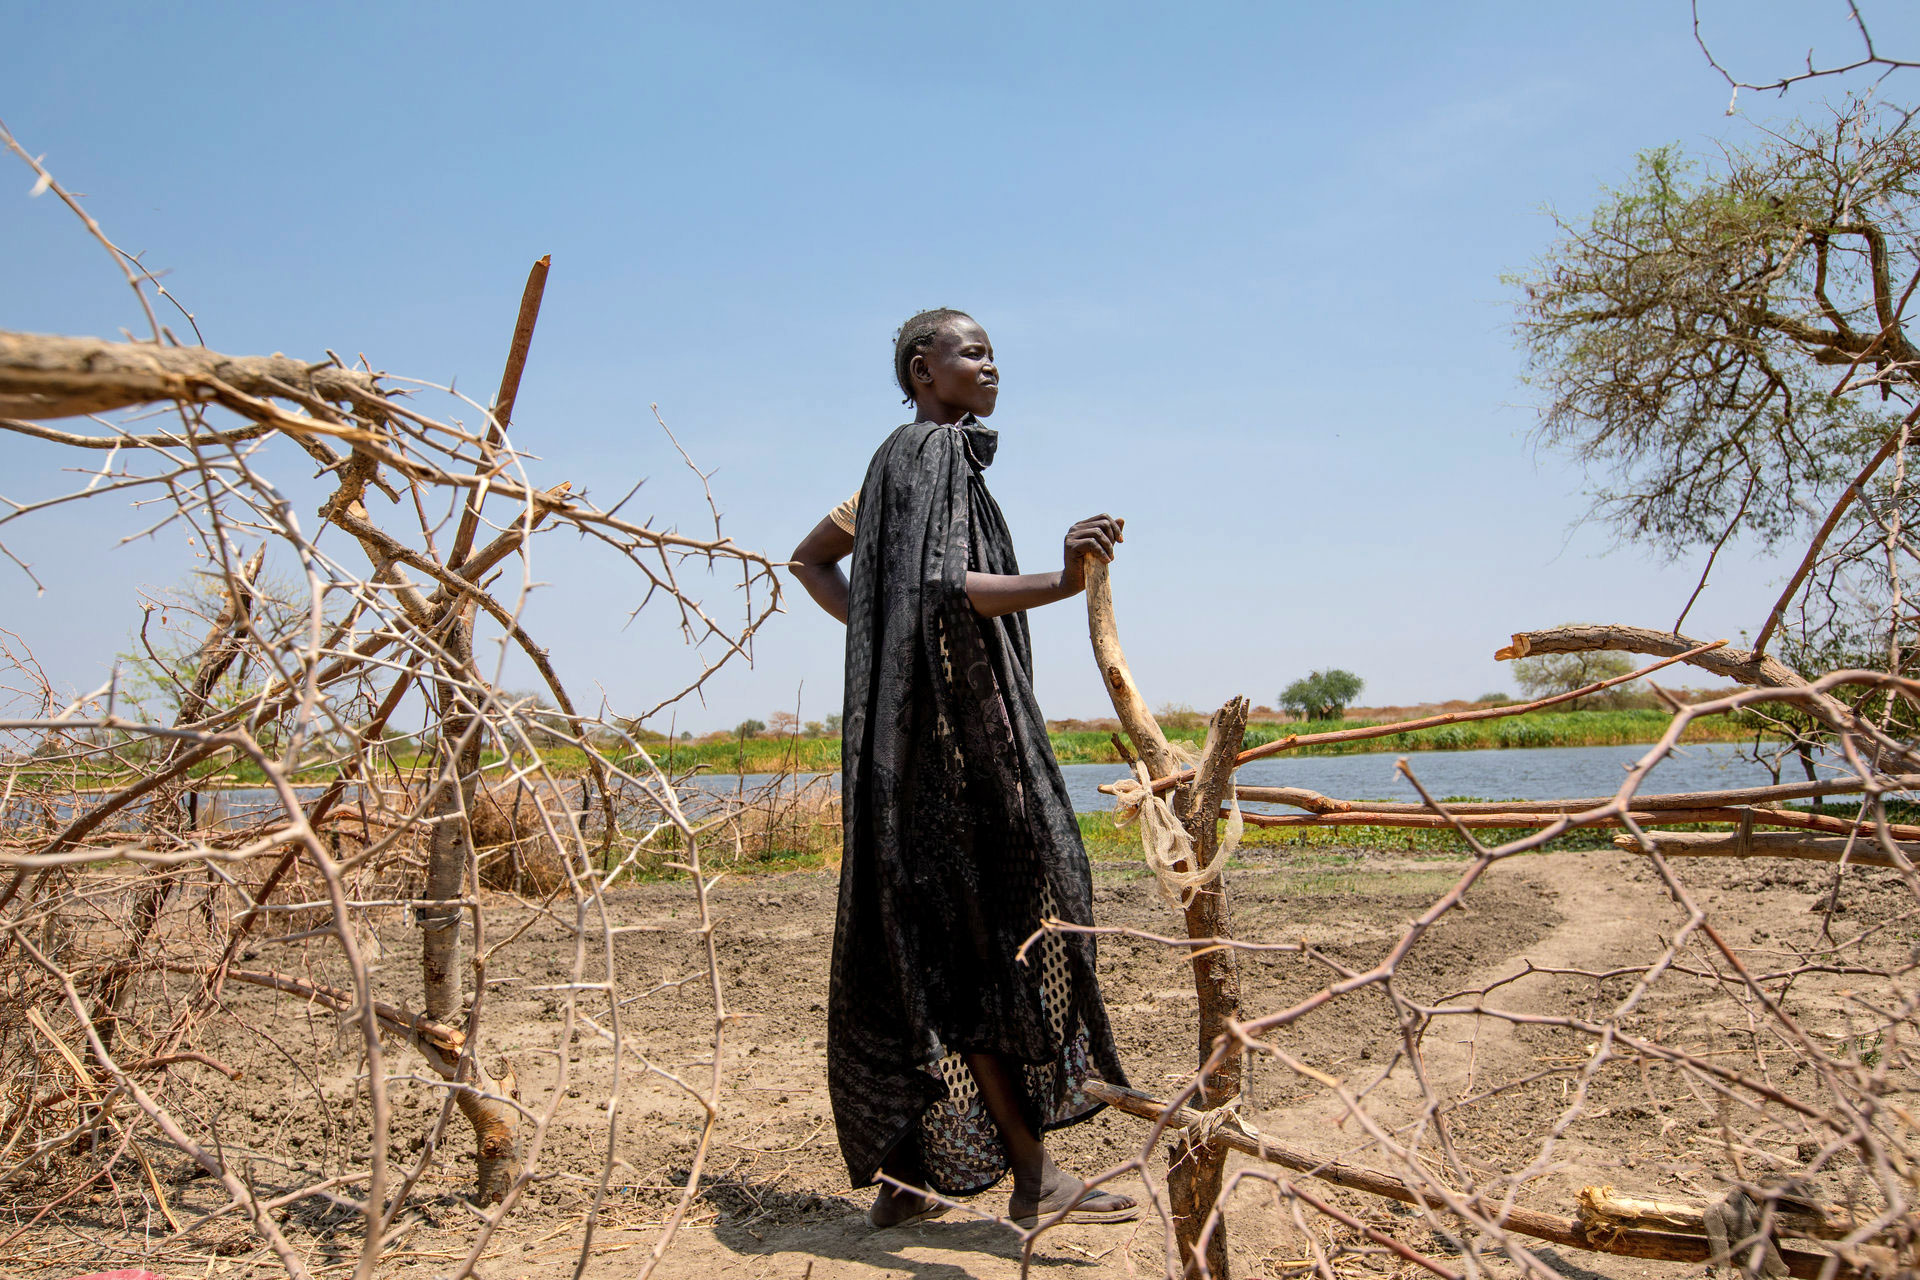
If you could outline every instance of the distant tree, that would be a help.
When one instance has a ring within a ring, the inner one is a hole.
[[[1155,717],[1163,729],[1190,732],[1199,730],[1207,724],[1207,718],[1190,704],[1168,701],[1153,710]]]
[[[532,746],[539,750],[565,745],[569,736],[569,724],[547,695],[536,690],[501,691],[501,702],[519,707],[516,717]],[[518,749],[522,745],[518,740],[507,743],[509,749]]]
[[[1517,684],[1530,699],[1549,697],[1626,674],[1634,669],[1633,661],[1625,655],[1611,652],[1582,652],[1563,654],[1539,655],[1518,659],[1513,664],[1513,673]],[[1593,698],[1573,699],[1568,709],[1578,710],[1582,702],[1594,702]],[[1622,692],[1637,692],[1633,685],[1616,687]]]
[[[757,719],[747,719],[736,726],[735,735],[741,738],[756,736],[766,731],[767,727],[766,723]]]
[[[143,618],[130,650],[117,655],[122,673],[120,696],[132,703],[140,716],[171,720],[179,714],[197,680],[199,659],[209,631],[228,604],[228,583],[221,574],[205,570],[193,573],[172,589],[143,592]],[[248,630],[260,648],[283,644],[309,627],[310,597],[305,579],[278,574],[268,565],[255,577],[250,594]],[[234,707],[256,692],[261,673],[250,665],[244,650],[207,693],[206,706],[214,710]],[[270,753],[279,751],[290,721],[284,717],[255,727],[255,736]],[[324,722],[309,729],[305,740],[312,750],[324,751],[328,745]],[[344,606],[330,598],[322,611],[328,622],[338,618]]]
[[[842,727],[842,715],[838,713],[830,713],[824,719],[824,726],[827,733],[832,734],[840,734]]]
[[[1490,691],[1479,696],[1475,701],[1485,704],[1503,704],[1513,701],[1509,694],[1503,691]]]
[[[1311,672],[1308,676],[1295,680],[1280,693],[1278,701],[1281,706],[1307,719],[1335,720],[1342,717],[1346,709],[1358,696],[1364,687],[1364,680],[1351,672],[1343,669],[1331,668]]]
[[[770,713],[766,730],[771,736],[780,737],[792,736],[797,731],[799,723],[798,715],[790,711],[781,710]]]
[[[805,721],[803,732],[808,738],[817,738],[825,735],[826,727],[822,721]]]

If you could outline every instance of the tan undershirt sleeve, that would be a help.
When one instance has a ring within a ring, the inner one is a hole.
[[[855,534],[858,508],[860,496],[857,491],[847,499],[833,508],[828,515],[834,524],[849,535]]]

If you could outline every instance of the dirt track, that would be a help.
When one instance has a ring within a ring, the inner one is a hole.
[[[961,1217],[878,1233],[864,1225],[869,1192],[851,1192],[833,1140],[824,1085],[824,1007],[835,876],[831,870],[725,882],[717,892],[727,1004],[741,1017],[728,1028],[724,1114],[700,1200],[659,1273],[671,1277],[839,1277],[996,1278],[1018,1275],[1018,1240],[1002,1226]],[[1398,981],[1422,999],[1483,986],[1524,966],[1598,969],[1655,954],[1680,917],[1645,865],[1620,853],[1560,853],[1500,863],[1409,956]],[[363,1105],[348,1072],[315,1076],[308,1063],[338,1061],[334,1018],[258,989],[233,990],[238,1026],[212,1052],[248,1066],[247,1081],[205,1094],[228,1143],[260,1153],[255,1176],[269,1185],[338,1168],[364,1140]],[[1464,870],[1464,863],[1316,855],[1310,864],[1268,859],[1233,873],[1235,931],[1244,938],[1309,942],[1341,965],[1373,965],[1403,927]],[[1553,1153],[1559,1168],[1533,1186],[1531,1204],[1565,1214],[1584,1183],[1697,1199],[1712,1111],[1623,1067],[1601,1073],[1588,1106]],[[478,1273],[487,1277],[572,1275],[591,1179],[607,1153],[611,1057],[604,1043],[583,1034],[539,1166],[552,1174],[491,1245]],[[691,890],[660,883],[616,893],[617,961],[626,991],[660,989],[624,1009],[624,1034],[663,1070],[694,1073],[707,1048],[711,1015],[690,934]],[[586,1276],[633,1275],[682,1185],[700,1114],[682,1093],[629,1067],[612,1144],[618,1163]],[[1183,960],[1156,942],[1103,939],[1102,981],[1134,1086],[1162,1095],[1194,1064],[1193,993]],[[1375,1083],[1398,1043],[1394,1013],[1383,996],[1369,991],[1336,1001],[1281,1034],[1277,1044],[1314,1069],[1372,1091],[1369,1109],[1392,1122],[1410,1119],[1417,1098],[1406,1063]],[[552,1091],[558,994],[541,987],[566,981],[573,948],[557,924],[541,921],[516,947],[523,959],[491,993],[488,1045],[516,1058],[524,1101],[538,1111]],[[1711,905],[1722,934],[1762,949],[1817,933],[1821,917],[1808,913],[1830,872],[1794,864],[1702,865],[1681,866]],[[1452,1101],[1580,1057],[1587,1047],[1564,1032],[1477,1020],[1438,1024],[1424,1040],[1423,1066],[1437,1094]],[[1565,1104],[1565,1074],[1545,1076],[1449,1114],[1449,1133],[1468,1168],[1499,1171],[1530,1161]],[[1363,1137],[1324,1090],[1263,1060],[1250,1079],[1248,1118],[1281,1140],[1370,1163]],[[1093,1280],[1163,1271],[1160,1227],[1070,1227],[1044,1237],[1035,1259],[1046,1269]],[[445,1269],[468,1231],[455,1192],[471,1164],[456,1159],[421,1190],[417,1221],[382,1274],[425,1276]],[[1239,1276],[1297,1274],[1305,1238],[1251,1181],[1239,1190],[1231,1238]],[[1179,927],[1150,882],[1127,864],[1095,865],[1100,923],[1162,932]],[[1252,1012],[1282,1008],[1326,985],[1328,971],[1282,953],[1243,959],[1245,1001]],[[1055,1137],[1060,1162],[1083,1172],[1111,1164],[1144,1136],[1142,1123],[1110,1112]],[[176,1268],[177,1251],[155,1259],[163,1275],[244,1274],[247,1260],[270,1262],[232,1217],[195,1233],[204,1267]],[[324,1262],[357,1249],[357,1217],[312,1199],[292,1208],[288,1230]],[[1508,1008],[1568,1011],[1603,993],[1587,978],[1533,977],[1499,992]],[[1652,1007],[1670,1040],[1717,1044],[1727,1011],[1678,998]],[[1852,926],[1911,907],[1906,891],[1883,875],[1854,873],[1844,896]],[[409,1159],[437,1109],[437,1090],[397,1085],[393,1155]],[[1570,1275],[1681,1275],[1687,1268],[1547,1250],[1541,1254]],[[417,972],[412,931],[395,921],[378,979],[403,999]],[[1434,1240],[1387,1203],[1341,1193],[1349,1209],[1432,1248]],[[1801,1017],[1823,1030],[1844,1022],[1832,993],[1811,983],[1795,990]],[[206,1180],[180,1180],[174,1210],[212,1208],[221,1198]],[[96,1232],[123,1211],[107,1201],[79,1211]],[[1004,1211],[1005,1186],[974,1201],[987,1214]],[[1887,931],[1888,946],[1911,945],[1911,921]],[[1340,1265],[1361,1275],[1385,1261],[1354,1256]],[[262,959],[297,970],[290,947]],[[389,1069],[409,1071],[408,1051],[395,1046]],[[120,1259],[140,1250],[139,1215]]]

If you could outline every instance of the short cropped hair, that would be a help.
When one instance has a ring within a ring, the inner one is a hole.
[[[930,349],[942,328],[955,319],[973,319],[967,313],[949,308],[936,308],[919,312],[908,319],[896,332],[894,357],[896,380],[907,402],[912,403],[914,396],[909,370],[913,357]]]

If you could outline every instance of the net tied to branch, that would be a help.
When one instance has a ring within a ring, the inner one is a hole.
[[[1184,910],[1198,890],[1217,878],[1228,859],[1238,850],[1245,824],[1230,777],[1227,792],[1230,808],[1226,828],[1212,856],[1205,865],[1196,867],[1192,837],[1164,797],[1152,791],[1152,778],[1143,762],[1132,763],[1133,777],[1113,784],[1116,798],[1115,826],[1138,823],[1146,865],[1155,875],[1162,893],[1169,903]],[[1184,743],[1167,742],[1168,755],[1182,768],[1195,766],[1197,757]]]
[[[1721,1200],[1708,1205],[1703,1214],[1704,1225],[1712,1252],[1710,1266],[1728,1268],[1748,1280],[1784,1280],[1790,1271],[1771,1235],[1765,1228],[1761,1211],[1752,1198],[1736,1186]]]
[[[1198,1147],[1213,1144],[1224,1131],[1230,1131],[1243,1138],[1258,1140],[1260,1135],[1247,1125],[1241,1113],[1242,1099],[1237,1095],[1219,1106],[1201,1113],[1200,1118],[1185,1127],[1185,1137],[1190,1146]]]

